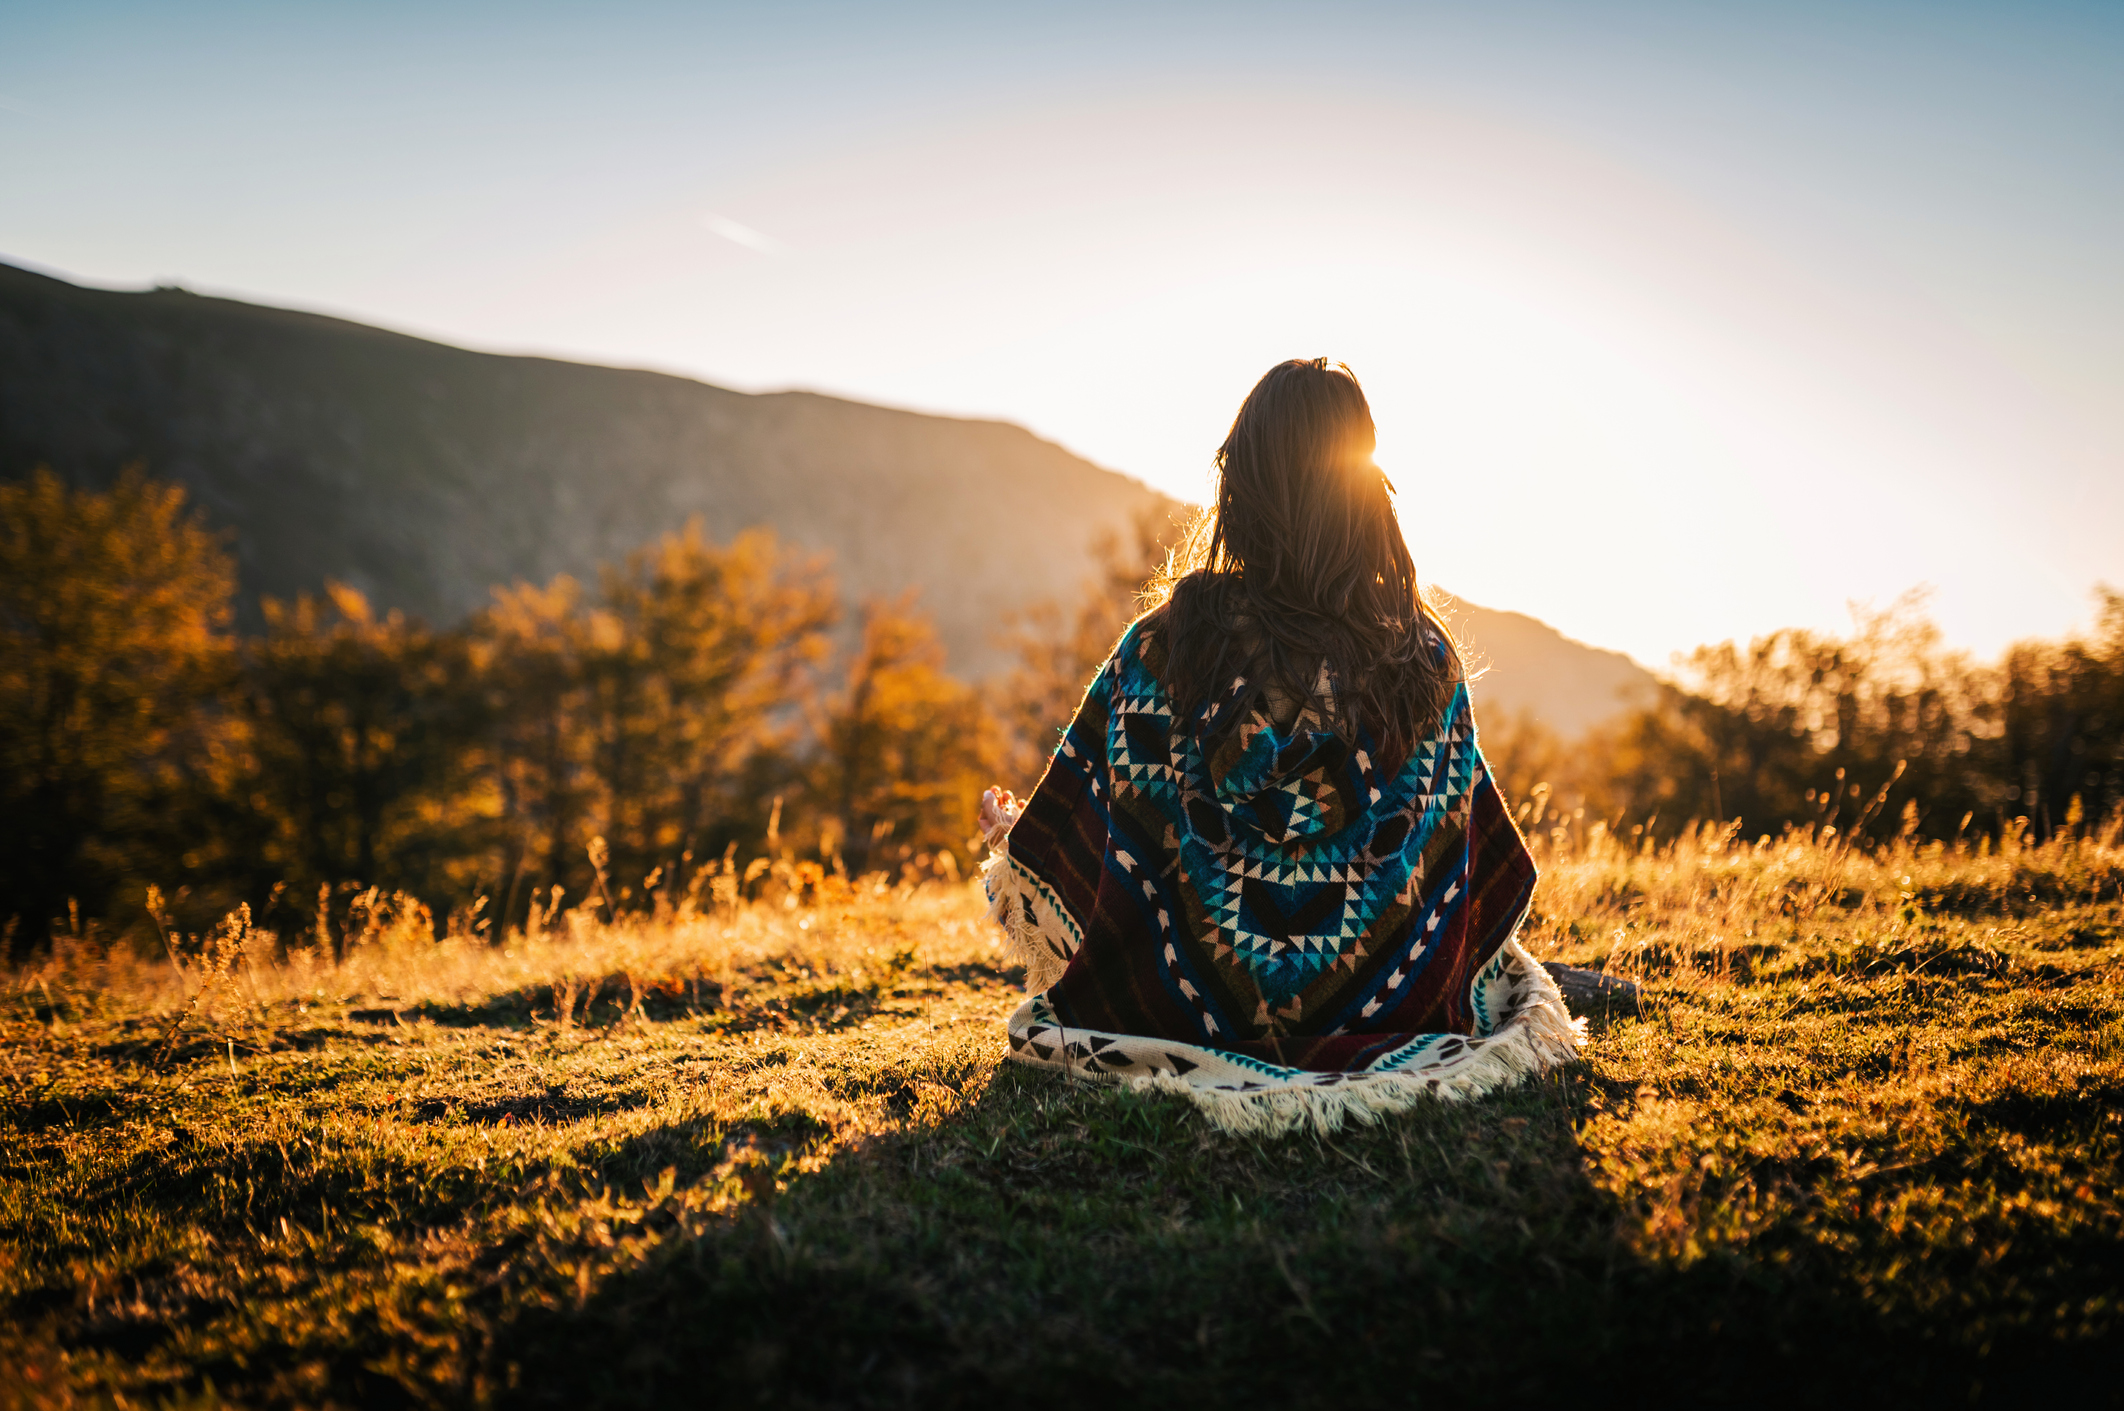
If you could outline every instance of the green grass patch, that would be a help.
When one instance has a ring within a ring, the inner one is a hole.
[[[1699,839],[1658,854],[1551,856],[1530,941],[1538,953],[1643,977],[1646,1013],[1596,1030],[1580,1064],[1522,1090],[1337,1133],[1258,1141],[1217,1134],[1181,1099],[1082,1085],[1001,1062],[1016,981],[967,890],[866,888],[823,909],[740,909],[486,944],[403,935],[337,960],[248,941],[244,960],[160,965],[73,948],[9,979],[0,1008],[8,1084],[0,1141],[0,1369],[24,1403],[315,1405],[634,1404],[956,1405],[1049,1398],[1127,1404],[1442,1404],[1450,1397],[1755,1404],[1836,1392],[1983,1404],[2059,1393],[2114,1404],[2124,1331],[2124,911],[2115,849],[2063,842],[2018,858],[1916,851],[1856,859],[1801,844],[1727,850]]]

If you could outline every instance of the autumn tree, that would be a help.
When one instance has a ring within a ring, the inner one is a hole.
[[[1996,798],[1990,802],[2000,813],[2028,817],[2040,834],[2073,821],[2102,819],[2124,806],[2124,593],[2104,586],[2097,590],[2098,624],[2093,637],[2077,636],[2061,642],[2021,641],[2008,650],[1999,670],[1997,733],[1989,751]]]
[[[1913,597],[1878,613],[1862,613],[1849,636],[1790,629],[1750,641],[1700,648],[1683,662],[1686,685],[1665,687],[1656,703],[1589,739],[1579,758],[1603,810],[1642,821],[1656,814],[1671,828],[1696,819],[1738,819],[1747,835],[1774,833],[1789,824],[1820,824],[1877,835],[1907,828],[1927,836],[1950,837],[1969,827],[1992,832],[2022,817],[2040,834],[2080,817],[2099,820],[2124,797],[2124,597],[2103,589],[2101,627],[2093,639],[2020,643],[1994,668],[1945,647]]]
[[[469,885],[494,809],[475,798],[474,754],[484,709],[464,637],[391,612],[378,615],[356,590],[333,582],[321,599],[302,594],[293,604],[265,601],[266,634],[246,648],[244,707],[249,724],[250,789],[265,837],[253,886],[284,880],[298,898],[325,884],[350,883],[434,894]]]
[[[496,702],[492,762],[506,823],[504,905],[512,909],[527,886],[558,886],[581,898],[592,884],[584,849],[593,835],[607,839],[614,888],[632,890],[645,876],[764,829],[769,802],[755,775],[762,754],[788,750],[802,721],[795,704],[801,678],[827,651],[824,633],[836,616],[835,595],[815,562],[784,549],[764,530],[741,535],[727,547],[710,544],[694,523],[603,573],[598,598],[589,602],[571,580],[505,590],[475,628]]]
[[[828,703],[818,731],[812,793],[815,808],[834,822],[848,870],[857,874],[944,848],[963,857],[974,830],[975,800],[996,769],[1001,746],[990,715],[976,690],[944,674],[944,653],[928,620],[913,613],[911,595],[894,602],[872,602],[863,607],[860,639],[850,657],[842,691]]]
[[[504,921],[521,916],[530,888],[558,886],[581,897],[588,872],[586,847],[601,825],[599,790],[590,755],[588,692],[582,665],[591,625],[579,582],[563,574],[544,587],[526,584],[495,589],[495,601],[473,626],[482,682],[490,701],[486,758],[503,822],[497,841],[497,902]]]
[[[25,482],[0,486],[0,922],[20,947],[45,937],[56,918],[106,915],[147,878],[171,885],[210,869],[214,841],[187,825],[216,786],[214,774],[227,757],[220,698],[229,681],[233,564],[220,543],[185,507],[183,492],[128,470],[109,491],[73,490],[42,468]]]
[[[800,723],[788,708],[799,673],[826,653],[825,630],[837,616],[834,594],[815,564],[786,551],[765,531],[748,532],[724,548],[708,544],[697,521],[604,573],[601,610],[591,616],[583,665],[589,693],[593,772],[598,779],[614,868],[630,885],[658,866],[669,866],[690,846],[719,846],[735,833],[764,827],[763,802],[738,788],[750,759]]]

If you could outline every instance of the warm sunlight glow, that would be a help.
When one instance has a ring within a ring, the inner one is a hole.
[[[1657,666],[1694,644],[1796,624],[1843,627],[1849,600],[1885,602],[1922,583],[1950,639],[1979,650],[2086,622],[2096,581],[2124,581],[2124,448],[2114,150],[2097,142],[2100,51],[1969,15],[1919,36],[1859,18],[1667,17],[1674,47],[1637,51],[1581,12],[1559,9],[1537,26],[1410,12],[1358,55],[1314,18],[1231,26],[1178,15],[1131,20],[1127,45],[1073,49],[1031,22],[985,35],[995,60],[968,64],[942,13],[818,26],[671,20],[669,32],[527,21],[521,49],[447,85],[419,65],[389,82],[449,97],[443,119],[346,135],[333,104],[371,96],[369,70],[327,71],[253,112],[201,77],[176,106],[191,150],[225,151],[227,176],[170,186],[195,161],[154,135],[122,150],[69,114],[70,93],[0,63],[1,120],[21,140],[0,253],[93,281],[180,277],[192,287],[334,311],[477,347],[662,368],[751,391],[799,387],[952,415],[1006,419],[1182,497],[1204,494],[1208,457],[1252,380],[1277,359],[1327,354],[1356,369],[1378,408],[1382,458],[1414,505],[1408,524],[1424,574],[1473,600],[1525,611]],[[170,47],[197,44],[142,17],[137,56],[113,60],[148,103]],[[574,89],[588,59],[534,82],[559,53],[612,59],[588,106],[549,112],[526,95]],[[238,186],[240,172],[283,169],[265,133],[283,132],[331,182]],[[388,25],[333,34],[330,53],[399,53]],[[102,183],[131,203],[99,207],[68,173],[87,164],[134,175]],[[1978,53],[2012,61],[1981,94],[1954,79]],[[484,54],[496,40],[467,19],[436,37]],[[302,49],[303,20],[252,43]]]
[[[572,347],[757,388],[796,383],[913,407],[1018,420],[1080,452],[1189,499],[1206,494],[1209,455],[1251,381],[1277,359],[1324,354],[1351,364],[1376,403],[1383,465],[1424,502],[1408,523],[1425,576],[1474,601],[1518,608],[1658,666],[1694,643],[1800,623],[1841,626],[1850,600],[1883,602],[1924,583],[1952,637],[1987,649],[2039,625],[2077,621],[2094,578],[2124,572],[2099,524],[2118,519],[2118,491],[2098,476],[2100,433],[2087,413],[1925,301],[1862,265],[1818,269],[1689,194],[1574,138],[1437,107],[1321,113],[1348,141],[1325,154],[1248,104],[1101,105],[821,156],[725,194],[791,245],[719,215],[707,227],[740,249],[703,248],[676,207],[534,258],[468,309],[503,343]],[[2087,490],[2093,514],[2064,516],[2013,495],[2010,473],[2032,462]],[[1263,160],[1298,175],[1295,198],[1233,219],[1220,197]]]
[[[1056,4],[15,0],[0,24],[0,1381],[0,1405],[349,1405],[1574,1404],[1623,1386],[1678,1405],[2114,1403],[2124,1318],[2124,0],[1338,0]]]

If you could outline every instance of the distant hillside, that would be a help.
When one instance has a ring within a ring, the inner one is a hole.
[[[1559,734],[1569,738],[1633,705],[1650,705],[1658,684],[1650,672],[1622,653],[1592,647],[1569,638],[1531,616],[1456,602],[1447,616],[1466,651],[1479,719],[1497,719],[1499,712],[1528,713]]]
[[[851,597],[920,585],[956,670],[976,677],[1005,664],[992,639],[994,613],[1078,590],[1096,535],[1168,502],[1154,491],[1006,424],[919,415],[804,393],[751,396],[672,376],[462,350],[352,323],[170,290],[113,294],[0,265],[0,475],[20,476],[42,462],[74,481],[101,484],[132,460],[186,486],[213,522],[233,528],[244,593],[287,596],[338,577],[384,604],[445,622],[487,603],[491,584],[569,573],[580,576],[698,515],[713,539],[765,524],[796,544],[831,552],[834,572]]]
[[[759,524],[830,559],[850,598],[920,587],[957,673],[976,678],[1009,665],[993,639],[997,615],[1045,597],[1071,599],[1092,570],[1088,551],[1101,532],[1174,506],[1143,484],[1093,465],[1015,426],[902,412],[808,393],[744,394],[673,376],[463,350],[354,323],[171,290],[100,292],[0,264],[0,476],[17,477],[44,463],[76,483],[103,484],[131,461],[185,485],[212,522],[232,530],[248,612],[262,593],[287,597],[337,577],[386,606],[449,622],[485,604],[494,583],[582,576],[697,515],[717,540]],[[1493,669],[1477,688],[1486,711],[1529,709],[1567,734],[1617,708],[1616,687],[1650,681],[1626,659],[1571,642],[1529,618],[1464,607],[1458,623]]]

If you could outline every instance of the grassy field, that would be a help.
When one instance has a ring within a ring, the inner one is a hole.
[[[1497,1401],[1763,1403],[1802,1389],[1998,1405],[2063,1394],[2115,1405],[2124,1361],[2124,853],[2113,837],[1977,850],[1898,847],[1867,857],[1808,840],[1730,847],[1707,835],[1649,855],[1598,836],[1548,842],[1530,943],[1538,953],[1644,978],[1645,1016],[1597,1024],[1581,1064],[1524,1091],[1341,1132],[1256,1142],[1217,1135],[1183,1101],[1081,1085],[1000,1062],[1015,978],[969,889],[867,885],[608,927],[581,913],[505,943],[430,939],[422,920],[379,905],[339,958],[231,928],[151,961],[73,944],[0,990],[6,1072],[0,1167],[0,1385],[27,1405],[774,1404],[1418,1404],[1473,1394]]]

